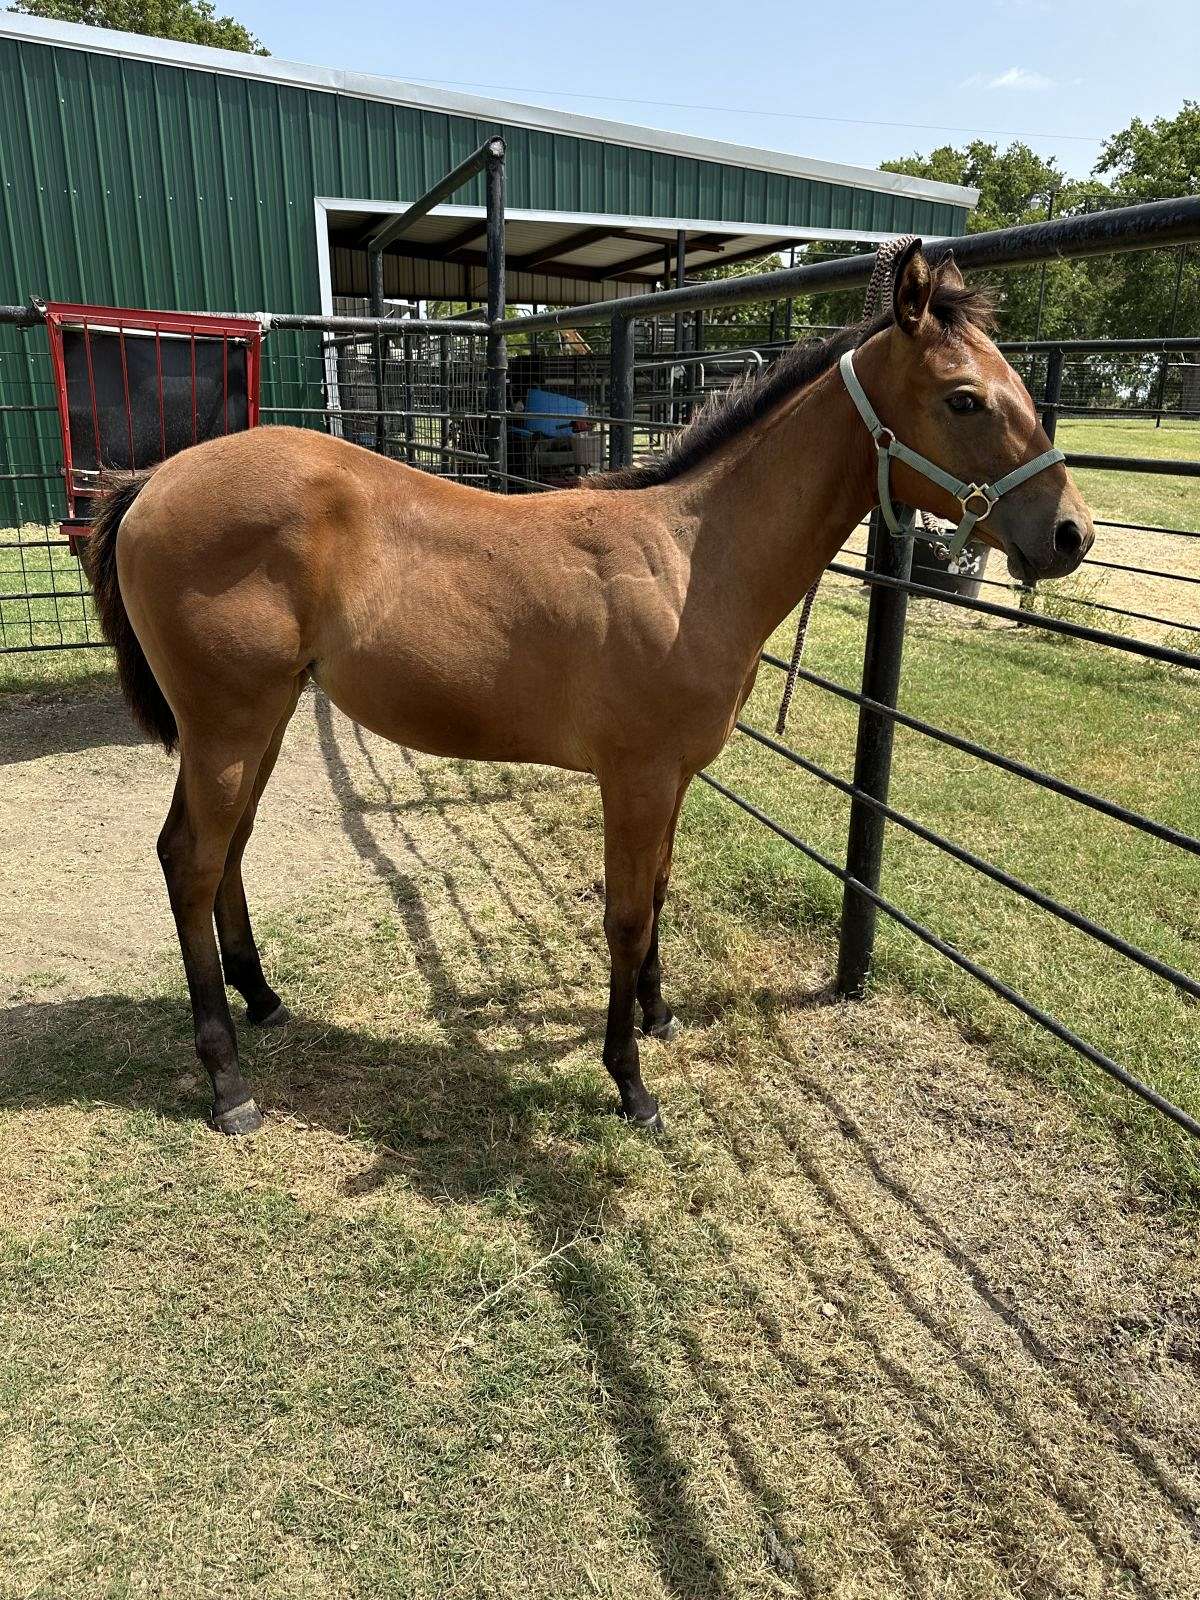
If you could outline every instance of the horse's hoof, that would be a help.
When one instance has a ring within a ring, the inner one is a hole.
[[[681,1025],[676,1017],[672,1015],[664,1022],[643,1030],[645,1036],[667,1043],[675,1041],[682,1031]]]
[[[632,1127],[642,1132],[658,1134],[665,1133],[664,1125],[660,1109],[656,1106],[654,1112],[650,1115],[643,1118],[623,1110],[619,1113]]]
[[[247,1014],[247,1020],[250,1025],[267,1028],[283,1027],[293,1020],[293,1015],[282,1001],[265,1017],[255,1018],[249,1010]]]
[[[262,1128],[264,1119],[253,1098],[227,1111],[213,1116],[212,1125],[219,1133],[233,1137],[242,1137],[252,1135]]]

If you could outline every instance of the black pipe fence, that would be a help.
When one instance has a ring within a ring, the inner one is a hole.
[[[864,994],[873,962],[877,916],[881,911],[1058,1040],[1192,1134],[1200,1137],[1200,1121],[880,893],[887,823],[896,826],[1027,902],[1032,903],[1195,1000],[1200,981],[888,804],[895,728],[899,722],[1193,853],[1198,842],[1089,792],[902,713],[898,707],[909,596],[1026,628],[1032,628],[1190,671],[1200,668],[1200,654],[1027,609],[1005,605],[912,580],[912,540],[895,540],[876,525],[862,568],[835,561],[829,570],[868,584],[870,595],[861,694],[800,669],[805,682],[857,700],[859,715],[852,783],[742,721],[741,735],[849,797],[851,807],[844,868],[710,771],[699,776],[716,791],[844,885],[836,990],[849,999]],[[611,307],[586,307],[542,316],[538,328],[584,327],[603,316],[613,320],[610,412],[622,421],[611,433],[610,461],[617,467],[632,460],[636,444],[636,319],[867,283],[875,258],[857,257],[747,280],[711,284],[625,302],[615,317]],[[1006,230],[953,243],[961,265],[1001,267],[1051,257],[1174,242],[1200,237],[1200,199]],[[1066,391],[1068,351],[1062,344],[1028,345],[1013,354],[1045,359],[1041,406],[1050,433],[1075,398]],[[1086,454],[1075,464],[1094,469],[1200,476],[1200,463]],[[1167,349],[1188,358],[1200,343],[1186,338],[1174,344],[1124,341],[1113,357],[1160,360]],[[926,251],[935,260],[951,246],[943,241]],[[1161,411],[1165,395],[1161,381],[1155,395]]]
[[[866,285],[875,257],[858,256],[742,279],[721,281],[510,321],[495,314],[485,323],[306,318],[271,318],[272,339],[285,332],[294,344],[276,343],[263,391],[268,417],[358,437],[415,466],[510,490],[541,490],[575,480],[603,464],[620,467],[669,436],[708,394],[726,385],[747,348],[758,361],[772,357],[726,325],[715,350],[704,351],[714,309]],[[853,779],[849,780],[743,721],[740,734],[769,756],[826,783],[851,803],[844,867],[708,771],[702,781],[841,882],[843,894],[837,988],[845,996],[861,995],[868,984],[880,911],[1063,1044],[1196,1136],[1200,1121],[879,892],[889,831],[898,828],[1194,1000],[1200,997],[1200,979],[910,816],[889,801],[894,729],[902,727],[1194,857],[1200,840],[1174,827],[901,709],[906,612],[910,601],[1076,641],[1191,674],[1200,666],[1200,655],[1165,639],[1137,638],[1024,604],[1009,605],[913,579],[911,546],[877,529],[858,565],[835,560],[830,572],[870,591],[861,690],[801,667],[800,681],[859,709]],[[1200,196],[930,243],[932,261],[953,248],[963,268],[999,268],[1052,258],[1176,244],[1200,238]],[[1162,358],[1187,369],[1200,339],[1022,342],[1009,352],[1027,368],[1050,431],[1083,405],[1070,365],[1081,359],[1109,362],[1107,395],[1122,399],[1134,394],[1118,364],[1139,361],[1137,394],[1165,415]],[[1200,463],[1085,453],[1072,458],[1083,469],[1196,477]],[[32,437],[52,407],[34,386],[0,415],[0,438],[12,439],[14,418]],[[1116,517],[1103,524],[1118,533],[1148,539],[1193,539],[1200,531]],[[1195,632],[1196,624],[1083,597],[1091,612]],[[1188,585],[1200,575],[1098,557],[1093,567]],[[6,456],[3,483],[44,482],[46,474]],[[552,423],[565,423],[588,447],[565,453]],[[510,347],[506,388],[497,389],[495,347]],[[544,384],[551,397],[547,410],[533,414],[529,397]],[[36,596],[58,592],[54,581],[21,596],[31,618]],[[36,332],[37,318],[24,307],[7,319]],[[560,446],[555,469],[546,471],[542,438]],[[568,352],[560,341],[565,330],[585,330]],[[24,563],[34,542],[17,541]],[[786,663],[767,653],[765,663],[786,670]],[[522,454],[515,439],[533,440]]]

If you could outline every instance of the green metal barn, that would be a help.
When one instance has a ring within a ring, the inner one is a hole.
[[[0,12],[0,158],[5,210],[0,240],[0,299],[10,304],[37,296],[164,308],[295,311],[331,311],[334,296],[365,293],[365,252],[354,248],[364,222],[415,199],[494,132],[508,141],[509,270],[529,280],[510,282],[509,299],[565,302],[653,286],[664,252],[637,233],[689,231],[688,269],[815,238],[875,240],[908,230],[939,237],[963,232],[974,190],[452,93],[392,80],[37,19]],[[392,262],[387,293],[465,298],[482,216],[482,188],[468,206],[440,207],[441,237],[406,241],[426,248]]]
[[[646,291],[671,275],[682,242],[684,270],[749,259],[817,239],[878,242],[902,231],[942,237],[964,232],[974,190],[398,82],[2,12],[0,16],[0,164],[4,209],[0,238],[0,304],[37,298],[161,310],[327,313],[365,310],[368,236],[497,132],[507,140],[506,268],[509,303],[572,304]],[[52,490],[38,490],[33,480],[56,461],[55,419],[2,409],[48,399],[44,338],[6,325],[0,328],[0,476],[0,526],[52,517]],[[484,300],[483,178],[406,231],[384,258],[384,291],[388,300]],[[29,467],[29,488],[14,492],[12,474]]]

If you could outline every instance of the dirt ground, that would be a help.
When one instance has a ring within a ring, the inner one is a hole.
[[[175,939],[154,847],[174,786],[176,763],[142,738],[120,697],[71,690],[59,698],[40,695],[6,697],[0,710],[0,764],[5,808],[3,846],[8,885],[0,911],[0,991],[6,1003],[47,994],[84,994],[102,991],[116,967],[155,957]],[[296,714],[246,859],[257,903],[269,909],[361,871],[361,860],[340,824],[342,809],[321,754],[311,692]],[[344,722],[340,730],[349,781],[367,772],[367,758]],[[30,904],[40,907],[37,918],[27,916]]]
[[[762,996],[740,1036],[723,1030],[719,1005],[670,1052],[654,1047],[654,1071],[690,1144],[657,1181],[679,1207],[656,1218],[634,1183],[621,1226],[660,1238],[668,1214],[681,1257],[694,1250],[693,1275],[674,1279],[681,1303],[656,1315],[645,1337],[670,1343],[662,1393],[625,1395],[614,1428],[630,1447],[613,1472],[634,1498],[636,1538],[617,1527],[590,1558],[591,1585],[562,1579],[554,1592],[663,1596],[1076,1596],[1193,1600],[1200,1590],[1200,1286],[1195,1237],[1138,1184],[1110,1145],[1081,1131],[1069,1102],[1004,1072],[941,1018],[882,998],[855,1007],[820,1004],[824,965],[801,935],[785,949],[728,950],[730,970],[751,964]],[[173,764],[136,737],[114,692],[10,698],[0,714],[5,888],[0,904],[0,967],[19,1042],[77,1000],[121,988],[174,942],[152,846],[173,785]],[[309,692],[301,702],[247,861],[253,902],[279,909],[329,891],[366,913],[414,876],[448,906],[459,884],[502,872],[531,802],[481,772],[464,808],[424,761],[367,737]],[[319,1116],[285,1075],[263,1092],[283,1113],[242,1169],[219,1148],[230,1182],[280,1166],[317,1209],[323,1184],[342,1210],[408,1158],[391,1148],[370,1161],[338,1131],[350,1114],[331,1085]],[[573,851],[538,853],[524,836],[533,866],[517,900],[522,915],[545,899],[564,969],[546,980],[600,1008],[599,912]],[[472,933],[461,967],[448,960],[448,987],[487,991],[488,942]],[[618,1382],[585,1315],[597,1383],[609,1394]],[[680,930],[696,919],[684,847]],[[39,1150],[33,1139],[21,1181],[37,1194]],[[419,1156],[449,1172],[445,1145]],[[482,1039],[495,1007],[471,1025]],[[656,1451],[672,1474],[651,1476]]]

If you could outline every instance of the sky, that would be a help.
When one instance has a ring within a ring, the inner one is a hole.
[[[218,12],[232,12],[279,57],[319,65],[344,67],[769,149],[863,165],[981,136],[1003,145],[1019,137],[1075,177],[1090,173],[1105,137],[1138,116],[1174,115],[1186,97],[1200,98],[1200,2],[1185,0],[861,0],[855,5],[732,0],[719,4],[610,0],[560,5],[509,0],[501,7],[471,0],[403,7],[377,0],[218,0]]]

